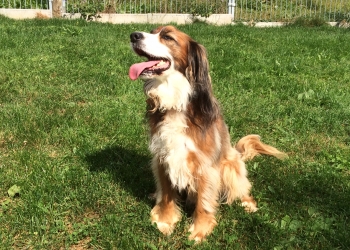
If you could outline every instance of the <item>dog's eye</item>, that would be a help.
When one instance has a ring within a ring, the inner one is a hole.
[[[162,38],[165,40],[169,41],[174,40],[173,38],[167,35],[163,35]]]

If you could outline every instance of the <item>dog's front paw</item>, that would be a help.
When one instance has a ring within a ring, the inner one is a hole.
[[[245,211],[249,213],[253,213],[257,211],[258,211],[258,209],[254,203],[248,202],[243,202],[242,201],[241,206],[243,206]]]
[[[258,210],[256,201],[250,196],[246,196],[241,199],[241,206],[243,206],[246,212],[251,213],[256,212]]]
[[[189,230],[190,233],[189,240],[193,240],[197,243],[201,242],[201,241],[205,240],[205,237],[210,234],[213,230],[217,223],[216,224],[215,218],[214,220],[208,221],[194,222],[191,226]]]
[[[156,223],[158,230],[165,235],[169,236],[170,235],[171,235],[175,227],[175,224],[171,224],[163,222],[155,221],[152,220],[152,224],[155,223]]]
[[[173,231],[175,227],[177,221],[179,221],[181,215],[179,211],[175,208],[171,209],[161,209],[160,205],[157,205],[152,209],[151,214],[151,220],[152,224],[156,223],[157,227],[161,233],[162,232],[165,235],[170,235]]]

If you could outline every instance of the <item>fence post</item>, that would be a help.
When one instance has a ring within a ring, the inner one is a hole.
[[[236,4],[235,0],[229,0],[228,3],[228,15],[229,13],[232,17],[232,20],[236,19],[235,18],[235,8]]]
[[[49,0],[49,8],[51,15],[51,19],[53,16],[53,3],[52,5],[53,0]]]
[[[66,12],[66,0],[62,0],[62,10],[61,15],[64,15]]]

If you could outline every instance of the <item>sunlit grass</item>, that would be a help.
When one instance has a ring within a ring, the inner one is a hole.
[[[205,243],[195,246],[187,240],[187,230],[191,221],[185,214],[170,237],[163,236],[149,223],[149,213],[154,203],[147,196],[154,191],[154,182],[149,166],[151,158],[147,148],[148,134],[144,119],[145,103],[141,82],[128,80],[128,67],[140,59],[130,51],[129,34],[134,30],[150,31],[154,25],[116,25],[57,20],[15,21],[0,17],[0,183],[0,249],[67,249],[72,248],[119,249],[346,249],[350,244],[349,238],[350,156],[350,61],[350,30],[326,27],[314,28],[291,27],[260,29],[238,26],[213,27],[199,23],[178,27],[208,48],[214,92],[220,102],[233,141],[247,134],[259,133],[265,141],[288,153],[289,159],[281,161],[263,156],[248,164],[250,180],[254,183],[252,191],[261,210],[254,214],[246,214],[240,206],[221,205],[217,216],[219,224]],[[21,189],[18,194],[9,197],[8,190],[15,185]]]

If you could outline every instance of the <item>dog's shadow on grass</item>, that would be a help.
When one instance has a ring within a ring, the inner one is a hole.
[[[93,172],[108,172],[112,177],[114,182],[118,183],[123,189],[139,199],[152,206],[155,203],[153,195],[156,189],[153,175],[151,169],[151,155],[145,153],[143,154],[135,150],[126,149],[119,146],[112,146],[85,156],[85,160],[89,166],[89,170]],[[194,210],[194,204],[188,204],[185,202],[186,198],[186,193],[182,191],[179,195],[179,203],[188,217],[191,216]]]
[[[106,172],[112,176],[113,180],[121,186],[125,190],[130,193],[135,197],[148,203],[151,203],[149,196],[155,189],[152,172],[150,167],[151,157],[150,155],[140,153],[136,150],[132,150],[117,146],[111,146],[92,153],[85,156],[85,160],[89,165],[89,170],[93,172]]]

